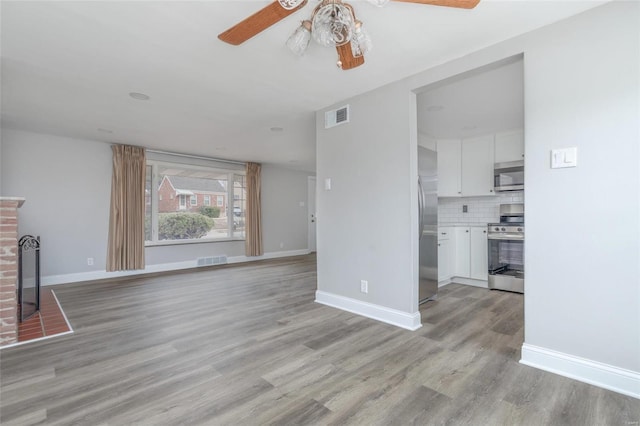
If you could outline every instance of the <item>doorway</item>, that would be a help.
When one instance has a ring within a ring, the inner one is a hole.
[[[502,221],[501,205],[524,204],[524,189],[500,192],[501,188],[495,182],[496,163],[505,164],[524,163],[524,55],[517,55],[437,82],[416,90],[417,148],[436,150],[438,171],[437,208],[438,214],[437,269],[438,291],[444,295],[453,291],[466,291],[466,286],[489,289],[489,258],[488,225]],[[510,307],[520,323],[524,325],[523,294],[509,293],[509,299],[519,301]],[[430,303],[421,308],[422,319],[428,321]],[[448,288],[441,288],[452,284],[456,284]]]

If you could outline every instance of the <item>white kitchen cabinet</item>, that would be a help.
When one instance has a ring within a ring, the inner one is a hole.
[[[494,195],[493,184],[494,146],[493,135],[461,140],[438,140],[437,144],[438,160],[438,196],[445,197],[477,196]]]
[[[454,227],[453,240],[449,242],[454,244],[453,257],[453,271],[452,275],[456,277],[467,278],[486,281],[488,273],[488,257],[487,234],[486,227],[473,226],[469,227]]]
[[[440,227],[438,230],[438,281],[441,282],[450,279],[452,276],[452,263],[453,255],[452,251],[453,247],[452,240],[452,236],[453,228],[447,227]]]
[[[475,138],[462,140],[462,149],[461,184],[463,196],[479,196],[494,195],[494,139],[493,135]]]
[[[495,163],[510,162],[524,159],[524,133],[522,129],[513,131],[498,133],[495,136],[495,140],[494,144],[495,148]]]
[[[470,272],[469,277],[474,279],[483,280],[488,280],[488,248],[487,231],[486,227],[481,228],[479,227],[470,227],[470,234],[469,254],[470,262]]]
[[[438,196],[443,197],[456,197],[461,196],[461,140],[437,140],[437,146],[438,184]]]
[[[453,274],[454,276],[465,277],[469,277],[470,273],[470,227],[454,227],[454,245]]]

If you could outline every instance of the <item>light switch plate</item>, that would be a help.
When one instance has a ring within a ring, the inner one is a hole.
[[[555,149],[551,151],[551,168],[555,169],[558,168],[564,168],[577,167],[577,147],[569,147],[571,148]]]
[[[329,190],[331,190],[331,178],[325,178],[324,183],[324,189],[328,191]]]

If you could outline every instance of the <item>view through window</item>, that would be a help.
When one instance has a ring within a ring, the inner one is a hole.
[[[183,242],[228,239],[245,239],[245,201],[246,197],[245,176],[237,171],[223,170],[199,166],[148,161],[145,195],[146,193],[145,234],[147,244],[159,243],[179,240]]]

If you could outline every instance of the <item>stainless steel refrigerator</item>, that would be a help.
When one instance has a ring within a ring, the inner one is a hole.
[[[436,298],[438,285],[438,269],[437,236],[438,210],[437,187],[438,183],[437,166],[437,152],[418,145],[418,169],[419,175],[418,179],[419,225],[419,304]]]

